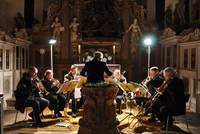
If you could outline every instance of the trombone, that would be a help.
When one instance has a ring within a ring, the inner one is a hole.
[[[166,88],[168,85],[170,81],[171,80],[166,80],[164,81],[163,82],[163,83],[159,88],[155,89],[156,93],[152,98],[151,101],[150,106],[145,110],[144,115],[147,114],[150,109],[151,107],[152,109],[152,107],[157,100],[163,93],[166,89]]]

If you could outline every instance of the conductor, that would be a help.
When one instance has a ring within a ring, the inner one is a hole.
[[[106,64],[106,63],[101,61],[103,57],[103,53],[102,53],[98,51],[96,51],[93,60],[86,63],[84,67],[80,73],[83,76],[87,76],[87,83],[95,83],[104,82],[104,72],[109,76],[113,75],[112,74],[111,70],[110,72],[109,70]]]

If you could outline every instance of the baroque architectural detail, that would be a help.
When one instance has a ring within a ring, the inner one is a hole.
[[[0,40],[5,41],[10,41],[11,39],[11,38],[6,32],[2,31],[0,31]]]
[[[197,28],[192,32],[191,32],[186,35],[182,36],[179,40],[179,42],[184,42],[195,41],[200,40],[200,29],[198,28]]]
[[[165,28],[163,33],[161,37],[162,38],[167,38],[172,37],[176,35],[176,32],[171,29],[172,28],[166,27],[168,28]]]

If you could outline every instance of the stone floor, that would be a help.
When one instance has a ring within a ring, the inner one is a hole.
[[[77,118],[73,118],[69,115],[65,115],[64,117],[56,119],[52,119],[51,115],[52,113],[48,109],[44,111],[45,117],[43,120],[45,123],[46,124],[44,128],[34,128],[30,127],[30,120],[29,118],[25,119],[25,114],[21,114],[21,113],[18,114],[17,123],[15,123],[15,119],[16,111],[14,110],[6,110],[4,113],[4,133],[7,134],[14,134],[12,133],[19,134],[64,134],[62,133],[69,134],[76,134],[78,130],[79,126],[78,125],[78,120],[79,120],[81,116],[80,114]],[[120,123],[119,127],[118,127],[122,134],[156,134],[167,133],[164,131],[160,131],[159,127],[159,123],[150,124],[142,121],[142,123],[140,122],[134,126],[135,122],[137,122],[137,119],[132,122],[130,121],[133,119],[130,115],[125,120]],[[200,128],[200,114],[195,113],[191,112],[187,112],[186,116],[189,126],[189,131],[187,129],[184,116],[176,117],[175,116],[175,121],[173,127],[167,132],[170,134],[177,134],[186,133],[190,132],[194,134],[199,134]],[[68,127],[59,127],[54,124],[58,123],[59,122],[67,122],[71,125]],[[128,115],[124,113],[122,114],[117,116],[120,122],[125,117]],[[29,112],[30,110],[31,109],[26,110]],[[66,110],[66,113],[70,111]]]

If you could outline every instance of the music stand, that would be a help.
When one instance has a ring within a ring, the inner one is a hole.
[[[60,87],[58,91],[56,92],[59,93],[67,93],[67,92],[72,90],[76,88],[76,87],[79,82],[78,80],[71,80],[71,81],[63,83]]]
[[[120,123],[124,121],[124,120],[128,118],[129,129],[130,128],[133,128],[137,125],[135,124],[142,123],[141,116],[143,116],[143,110],[144,112],[143,106],[147,100],[149,100],[148,98],[144,97],[135,97],[131,100],[131,104],[132,102],[137,108],[138,106],[139,110],[137,114],[135,116],[131,111],[133,111],[133,107],[130,107],[130,111],[129,114],[123,118],[120,122]],[[136,118],[138,120],[131,126],[133,127],[130,127],[131,124]]]

